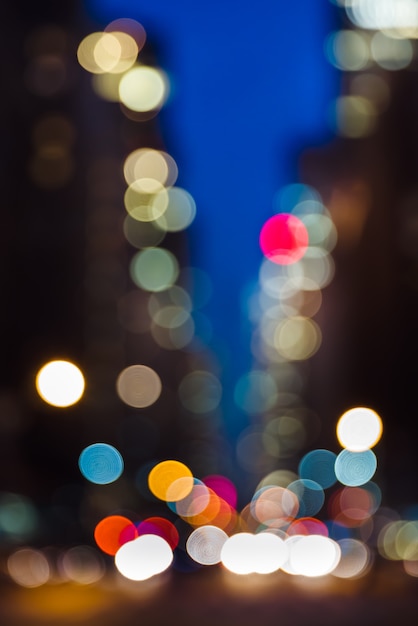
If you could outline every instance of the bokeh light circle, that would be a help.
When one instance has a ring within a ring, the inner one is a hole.
[[[317,449],[309,452],[302,458],[299,464],[299,474],[302,479],[309,479],[314,481],[319,484],[323,489],[328,488],[335,484],[337,480],[335,473],[335,466],[336,454],[326,449]]]
[[[114,556],[120,547],[125,543],[134,539],[138,536],[137,528],[130,519],[121,515],[111,515],[102,519],[96,526],[94,532],[94,538],[97,545],[101,550],[107,554]]]
[[[355,407],[345,412],[340,418],[337,424],[337,437],[342,447],[354,452],[360,452],[371,448],[377,444],[381,437],[383,429],[381,417],[373,410],[365,407]]]
[[[79,468],[83,476],[88,480],[96,484],[108,484],[117,480],[122,474],[124,467],[123,459],[118,450],[109,444],[103,443],[95,443],[85,448],[81,453],[79,459]]]
[[[191,558],[195,561],[203,565],[213,565],[221,562],[221,551],[224,544],[229,536],[220,528],[210,525],[206,525],[196,529],[190,534],[186,544],[186,550]]]
[[[63,360],[56,360],[46,363],[38,372],[36,378],[36,389],[41,398],[47,403],[53,406],[65,408],[73,405],[79,401],[84,393],[85,383],[84,377],[80,369],[71,362]]]
[[[294,263],[303,257],[307,249],[309,241],[308,232],[303,222],[297,216],[286,213],[280,213],[269,218],[264,224],[261,230],[259,239],[261,250],[266,257],[275,263],[282,265],[286,265]]]
[[[132,259],[130,266],[130,271],[132,279],[138,286],[147,291],[154,292],[164,291],[172,286],[178,277],[179,269],[176,257],[170,252],[162,248],[148,248],[137,253]]]
[[[158,535],[150,534],[140,536],[132,541],[125,543],[117,552],[115,556],[115,563],[116,567],[121,574],[128,579],[137,581],[144,580],[163,572],[171,565],[173,558],[173,552],[167,541]]]
[[[192,472],[186,465],[176,460],[167,460],[159,463],[153,467],[148,476],[148,485],[150,490],[158,499],[166,501],[175,502],[179,501],[187,497],[191,493],[194,483]]]
[[[116,386],[117,392],[121,400],[128,405],[137,408],[144,408],[150,406],[156,402],[160,395],[162,390],[162,385],[159,375],[151,368],[144,365],[133,365],[124,369],[119,375],[117,379]]]
[[[153,67],[143,65],[134,67],[126,72],[123,76],[119,84],[119,96],[122,103],[131,110],[137,112],[145,112],[160,108],[167,97],[168,87],[168,82],[164,73],[160,70]]]
[[[345,485],[354,487],[363,485],[371,480],[377,468],[377,460],[375,455],[370,449],[362,452],[354,452],[344,449],[338,455],[335,462],[335,473],[338,481]]]
[[[50,567],[47,558],[41,551],[30,548],[22,548],[12,553],[7,560],[7,569],[10,576],[16,583],[24,587],[31,588],[38,587],[48,582],[50,575]]]
[[[327,537],[320,535],[310,535],[302,537],[292,545],[290,555],[290,563],[295,573],[309,577],[314,577],[323,576],[330,573],[335,569],[339,562],[341,557],[341,550],[338,543]]]

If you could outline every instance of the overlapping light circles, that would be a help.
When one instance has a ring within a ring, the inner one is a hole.
[[[339,578],[348,579],[352,579],[359,578],[365,575],[369,570],[373,560],[370,548],[364,543],[356,539],[350,538],[338,540],[341,552],[341,557],[339,563],[332,572],[332,575]]]
[[[299,474],[301,479],[309,479],[314,481],[324,488],[328,488],[335,484],[337,480],[335,473],[335,466],[336,454],[326,449],[316,449],[318,450],[313,450],[304,455],[299,464]]]
[[[138,581],[143,581],[163,572],[170,567],[173,559],[173,552],[167,541],[158,535],[150,534],[140,536],[133,540],[124,544],[117,552],[115,556],[115,565],[119,572],[125,577],[131,580]]]
[[[148,478],[148,485],[151,492],[159,499],[168,502],[177,502],[187,497],[192,491],[194,484],[193,476],[191,470],[184,464],[176,460],[166,460],[154,466],[150,472]]]
[[[340,418],[337,424],[337,437],[342,447],[353,452],[362,452],[375,446],[381,438],[383,427],[381,418],[374,410],[364,407],[355,407],[345,412]]]
[[[84,377],[80,369],[74,364],[68,361],[62,360],[56,360],[46,363],[38,372],[36,378],[36,389],[41,398],[47,403],[53,406],[63,408],[71,406],[78,402],[84,393],[85,383]]]
[[[136,527],[131,520],[124,516],[120,515],[111,515],[102,519],[96,526],[94,532],[94,538],[97,545],[104,553],[114,556],[121,546],[134,539],[139,535]]]
[[[135,408],[142,408],[149,407],[157,401],[162,391],[162,385],[161,380],[157,373],[151,367],[143,365],[131,365],[123,370],[119,375],[117,379],[116,386],[117,392],[121,400],[126,404]]]
[[[122,474],[124,467],[123,459],[119,451],[111,445],[106,443],[96,443],[84,448],[79,457],[79,468],[83,476],[92,483],[99,484],[108,484],[117,480]]]
[[[174,524],[165,518],[157,516],[146,518],[146,519],[137,524],[137,532],[139,536],[150,534],[158,535],[167,541],[173,551],[176,548],[179,542],[179,534]]]
[[[271,573],[278,570],[285,561],[287,557],[287,549],[284,541],[276,535],[268,532],[256,534],[242,532],[231,536],[226,540],[221,549],[221,561],[225,568],[234,573],[242,575],[247,575],[252,573],[265,574]]]
[[[363,485],[372,479],[377,468],[377,460],[375,455],[372,450],[368,450],[361,452],[352,452],[344,448],[338,455],[335,462],[335,473],[338,481],[345,485],[354,487]]]
[[[221,562],[221,551],[229,536],[220,528],[210,525],[206,525],[194,530],[189,536],[186,543],[186,549],[190,557],[195,561],[203,565],[213,565]]]
[[[337,566],[341,557],[341,549],[338,543],[327,537],[320,535],[309,535],[305,536],[301,536],[290,544],[289,557],[289,563],[294,573],[308,577],[317,577],[326,575],[332,572]]]
[[[263,253],[270,260],[280,265],[286,265],[297,262],[305,253],[308,246],[309,239],[307,229],[301,220],[294,215],[284,213],[280,213],[269,218],[264,224],[260,233],[260,246]]]
[[[260,523],[279,528],[288,524],[295,518],[299,510],[299,500],[297,494],[286,488],[275,486],[266,486],[258,490],[254,495],[251,501],[250,508],[252,516]]]

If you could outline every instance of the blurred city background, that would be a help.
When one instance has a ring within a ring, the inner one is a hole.
[[[130,623],[143,613],[150,624],[167,620],[160,597],[187,622],[251,623],[260,614],[268,625],[281,609],[287,623],[335,623],[339,601],[347,612],[341,623],[391,623],[403,605],[405,623],[414,623],[413,590],[418,571],[417,421],[415,413],[418,284],[417,85],[418,2],[414,0],[298,0],[294,2],[226,3],[197,7],[190,1],[79,0],[31,5],[19,0],[3,7],[1,30],[3,96],[1,100],[1,236],[0,523],[0,564],[5,624]],[[233,535],[266,531],[283,541],[291,536],[328,537],[341,559],[334,572],[295,570],[296,556],[265,576],[255,567],[248,579],[214,558],[197,556],[188,540],[192,532],[213,552],[205,526]],[[116,551],[138,535],[164,538],[172,550],[165,572],[131,580],[113,563]],[[343,413],[359,407],[379,432],[366,443],[350,443],[337,425]],[[96,529],[109,518],[122,520],[114,550]],[[276,513],[279,494],[297,503],[285,514]],[[354,463],[354,476],[340,469],[345,455]],[[55,362],[71,364],[62,381]],[[185,503],[179,494],[191,480]],[[293,612],[296,599],[303,598],[298,614]]]

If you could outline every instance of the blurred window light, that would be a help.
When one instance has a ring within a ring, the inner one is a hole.
[[[294,317],[285,319],[278,324],[274,336],[274,345],[281,356],[289,360],[301,361],[309,358],[317,352],[321,344],[322,336],[319,326],[310,318],[301,316]]]
[[[50,575],[50,567],[47,558],[41,551],[30,548],[22,548],[12,553],[7,560],[7,571],[14,582],[21,586],[31,588],[39,587],[48,582]]]
[[[177,260],[172,253],[165,249],[156,247],[154,248],[148,248],[137,253],[131,260],[130,269],[131,278],[137,286],[147,291],[154,292],[158,292],[163,291],[173,286],[178,276],[179,269]]]
[[[267,372],[262,370],[253,370],[241,376],[235,386],[234,393],[234,401],[242,410],[251,415],[259,414],[269,410],[275,405],[277,398],[277,388],[273,376]]]
[[[94,549],[89,546],[74,546],[66,551],[62,557],[60,564],[64,574],[67,579],[82,585],[87,585],[95,583],[102,579],[105,573],[105,566],[103,561],[99,554]]]
[[[350,95],[356,96],[360,96],[372,102],[378,111],[382,111],[386,109],[390,100],[390,91],[388,81],[382,76],[375,74],[366,72],[353,77],[349,84]]]
[[[166,233],[158,227],[157,223],[153,221],[147,222],[137,220],[128,214],[125,218],[123,224],[123,232],[126,239],[132,246],[139,249],[151,247],[157,247],[165,237]]]
[[[334,66],[343,71],[357,71],[365,69],[370,64],[370,53],[368,41],[362,33],[352,30],[341,30],[331,34],[326,41],[325,49],[327,58]]]
[[[401,70],[409,66],[412,61],[414,52],[411,42],[407,39],[396,39],[387,36],[381,32],[376,32],[371,41],[371,51],[373,58],[378,65],[384,69],[391,71]]]
[[[46,363],[38,372],[36,378],[36,389],[41,398],[47,403],[53,406],[64,408],[73,405],[79,401],[84,393],[85,383],[84,377],[80,369],[74,364],[70,362],[62,360],[56,360]]]
[[[360,452],[371,448],[375,446],[381,438],[383,429],[382,421],[380,417],[374,410],[364,407],[354,407],[343,414],[339,419],[337,423],[337,438],[342,447],[355,452]]]
[[[376,127],[377,110],[372,101],[360,96],[346,95],[336,99],[332,109],[332,124],[339,135],[355,139],[368,136],[373,133]]]
[[[202,370],[195,370],[184,377],[181,381],[178,388],[178,393],[181,404],[187,410],[193,413],[198,414],[208,413],[215,410],[219,405],[222,395],[222,387],[218,378],[212,373]]]
[[[95,93],[104,100],[111,102],[119,102],[119,84],[121,79],[121,75],[108,73],[97,73],[92,76],[92,86]]]
[[[126,72],[121,79],[119,86],[119,94],[121,102],[129,109],[138,112],[144,112],[156,110],[162,107],[168,96],[168,81],[165,75],[161,70],[147,66],[136,66]]]
[[[140,364],[136,365],[132,365],[124,369],[118,376],[116,383],[116,388],[119,398],[126,404],[135,408],[143,408],[148,407],[155,403],[160,396],[162,389],[162,384],[160,378],[154,369],[145,365]]]

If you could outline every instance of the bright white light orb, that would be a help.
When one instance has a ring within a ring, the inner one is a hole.
[[[301,538],[291,546],[290,557],[290,563],[295,573],[301,575],[308,577],[316,577],[323,576],[330,573],[335,569],[339,562],[341,557],[341,549],[338,543],[327,537],[316,535],[302,536]]]
[[[56,360],[47,363],[38,372],[36,378],[36,389],[41,398],[47,403],[53,406],[60,407],[68,407],[78,402],[81,398],[84,392],[85,384],[84,376],[78,367],[70,362],[62,360]]]
[[[370,449],[377,444],[381,437],[383,429],[381,417],[373,410],[365,407],[355,407],[345,412],[340,418],[337,424],[337,437],[342,447],[353,452],[362,452]]]
[[[163,104],[167,96],[167,80],[162,71],[152,67],[144,66],[136,66],[126,72],[123,76],[119,84],[119,94],[121,102],[130,110],[138,112],[145,112],[159,109]]]
[[[171,565],[173,558],[173,552],[170,546],[166,540],[159,536],[158,535],[143,535],[122,545],[116,553],[115,558],[115,565],[119,572],[126,578],[136,581],[140,581],[148,579],[164,571]]]

